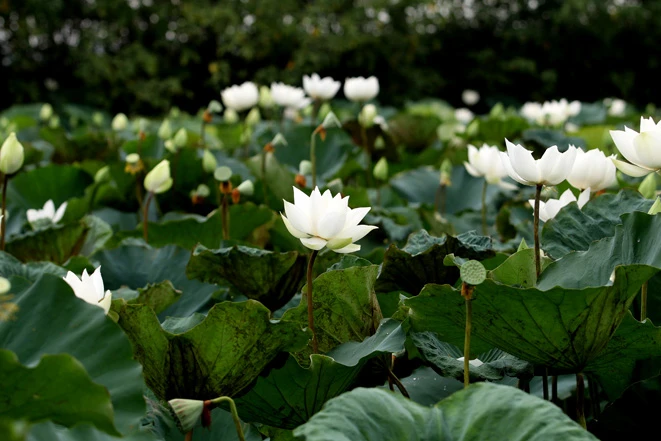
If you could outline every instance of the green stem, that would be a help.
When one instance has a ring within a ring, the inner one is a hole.
[[[577,395],[576,408],[577,420],[580,425],[585,429],[587,429],[585,414],[584,404],[585,400],[585,389],[584,378],[583,373],[576,373],[576,383],[577,389],[576,391]]]
[[[229,223],[228,200],[228,195],[224,194],[223,196],[221,208],[222,227],[223,235],[223,240],[229,240]]]
[[[316,139],[314,130],[311,136],[310,152],[310,156],[312,180],[312,188],[314,189],[316,186]]]
[[[542,184],[537,184],[536,189],[534,207],[534,245],[535,259],[536,277],[539,278],[541,271],[540,252],[539,233],[539,213]]]
[[[242,426],[241,421],[239,418],[236,406],[231,397],[224,396],[209,401],[215,405],[219,404],[224,401],[228,403],[233,420],[236,428],[237,434],[239,441],[245,441],[245,437]]]
[[[5,251],[6,219],[6,210],[7,188],[8,184],[9,176],[5,174],[3,179],[2,196],[2,217],[0,225],[1,234],[0,235],[0,250]]]
[[[317,124],[317,120],[319,111],[322,104],[322,100],[317,99],[315,100],[314,100],[311,117],[312,122],[313,126]]]
[[[648,283],[647,281],[642,285],[641,290],[641,299],[640,320],[641,322],[646,320],[647,316],[647,309],[648,287]]]
[[[482,212],[481,210],[482,218],[482,231],[484,236],[488,236],[487,217],[487,211],[486,200],[487,188],[488,184],[486,180],[486,178],[483,185],[482,198]]]
[[[313,291],[313,282],[312,278],[313,268],[314,262],[318,253],[318,250],[313,250],[310,256],[308,264],[307,273],[307,299],[308,321],[308,328],[312,331],[313,335],[312,339],[313,351],[314,355],[318,353],[318,342],[314,326],[313,303],[312,299]]]
[[[589,377],[588,380],[588,388],[590,400],[592,407],[592,414],[594,419],[599,418],[600,414],[600,407],[598,385],[597,387],[596,381]]]
[[[392,369],[388,368],[388,378],[389,384],[390,384],[394,383],[398,388],[400,392],[404,396],[407,398],[411,398],[408,392],[403,384],[393,372]],[[391,385],[391,390],[393,390],[392,387]]]
[[[552,378],[552,382],[551,401],[557,405],[559,401],[558,396],[558,379],[557,375],[553,375]]]
[[[148,243],[148,217],[149,207],[154,194],[153,192],[149,192],[146,199],[143,209],[143,236],[146,243]]]
[[[267,153],[266,150],[262,150],[261,165],[261,173],[262,181],[263,193],[264,203],[266,206],[267,202],[267,190],[266,169],[266,157]]]
[[[472,320],[472,293],[471,295],[472,288],[465,283],[462,283],[462,287],[461,291],[462,295],[465,298],[466,308],[465,341],[464,342],[464,388],[468,387],[470,384],[470,343]]]
[[[548,368],[545,368],[544,372],[542,376],[543,388],[543,397],[544,401],[549,399],[548,382]]]

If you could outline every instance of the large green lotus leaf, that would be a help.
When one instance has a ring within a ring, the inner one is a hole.
[[[384,242],[388,239],[392,242],[401,241],[405,240],[409,235],[415,231],[422,229],[422,222],[419,215],[415,209],[408,207],[377,208],[378,207],[366,215],[364,222],[366,224],[379,226],[379,229],[372,233],[369,237],[373,237],[376,235],[383,235],[385,232]]]
[[[24,210],[31,208],[42,208],[45,202],[52,199],[56,207],[71,198],[83,196],[85,188],[93,182],[93,178],[83,170],[77,166],[52,164],[26,172],[21,172],[10,180],[7,190],[8,207],[19,207]]]
[[[21,260],[26,262],[33,261],[51,261],[57,264],[62,264],[71,257],[79,253],[82,248],[90,228],[85,222],[81,220],[63,225],[59,225],[39,230],[28,232],[19,236],[14,236],[6,245],[6,251]]]
[[[147,285],[169,280],[177,290],[182,292],[181,299],[160,314],[161,318],[170,315],[184,317],[196,312],[205,311],[213,304],[212,294],[219,290],[217,286],[203,283],[196,280],[189,280],[185,274],[185,269],[190,257],[190,251],[171,245],[160,248],[152,248],[142,243],[136,243],[109,250],[104,250],[94,255],[94,259],[98,261],[102,268],[102,273],[106,289],[114,290],[124,287],[136,290]]]
[[[163,329],[152,309],[145,305],[124,304],[119,311],[119,324],[132,341],[136,358],[143,364],[146,383],[159,399],[187,398],[204,400],[224,396],[234,396],[250,384],[268,364],[282,351],[298,351],[308,343],[309,335],[296,323],[284,321],[270,322],[270,311],[258,302],[250,300],[241,303],[223,302],[212,307],[204,321],[182,333],[174,334]]]
[[[567,136],[562,130],[546,129],[528,129],[523,131],[522,136],[523,143],[536,143],[539,148],[546,149],[554,145],[558,147],[560,151],[564,151],[571,145],[581,148],[585,148],[586,144],[584,139],[572,136]]]
[[[594,375],[611,401],[620,397],[625,390],[635,381],[640,381],[660,373],[661,367],[659,360],[661,356],[661,327],[655,327],[649,319],[642,323],[637,320],[628,312],[614,335],[600,355],[589,363],[584,372]],[[648,363],[648,374],[640,376],[643,372],[638,363],[642,361]]]
[[[353,267],[341,270],[329,271],[318,276],[313,282],[314,325],[320,353],[327,353],[336,346],[349,341],[359,342],[374,334],[382,318],[381,313],[374,290],[374,284],[379,268],[378,264],[360,267]],[[282,319],[297,323],[302,327],[307,327],[308,322],[307,301],[307,295],[303,295],[299,306],[284,312]],[[312,352],[311,341],[309,346],[295,356],[302,365],[310,364],[309,356]],[[307,292],[304,286],[303,293]]]
[[[392,243],[384,255],[383,265],[375,286],[377,292],[384,293],[401,290],[413,295],[417,295],[426,283],[453,284],[459,279],[459,269],[454,266],[446,266],[442,263],[447,255],[452,254],[468,259],[483,260],[496,255],[491,248],[490,238],[471,233],[467,233],[456,237],[452,236],[434,237],[429,235],[424,229],[411,235],[406,245],[401,249]]]
[[[500,265],[489,273],[488,277],[500,283],[512,286],[518,286],[526,288],[534,287],[537,281],[535,261],[535,253],[533,248],[529,248],[518,251],[510,256]],[[541,259],[541,268],[543,272],[552,261],[547,256]]]
[[[284,305],[297,291],[305,274],[306,268],[306,258],[295,251],[281,253],[243,246],[239,246],[210,250],[202,246],[197,246],[193,252],[186,269],[186,275],[192,279],[197,279],[207,283],[214,283],[223,284],[229,282],[240,292],[249,298],[259,301],[270,309],[275,310]]]
[[[91,305],[76,297],[67,283],[58,276],[44,274],[32,284],[18,276],[11,277],[12,288],[10,301],[14,306],[13,320],[5,321],[0,320],[0,347],[14,352],[22,364],[34,367],[44,355],[66,353],[80,362],[93,382],[103,386],[110,394],[116,427],[122,434],[137,432],[145,409],[145,404],[142,393],[145,385],[140,364],[134,360],[130,343],[118,325],[105,316],[101,308]],[[56,439],[52,431],[64,432],[73,439],[82,441],[92,439],[106,440],[115,439],[99,432],[89,425],[83,425],[67,430],[50,423],[36,425],[33,430],[44,430],[49,436],[44,435],[41,439]]]
[[[592,242],[604,238],[613,236],[617,225],[621,223],[620,216],[625,213],[640,211],[647,213],[654,201],[645,198],[637,191],[629,189],[624,189],[616,194],[605,194],[591,200],[580,210],[576,204],[571,204],[565,207],[552,219],[545,223],[541,233],[541,248],[556,260],[572,251],[587,250]]]
[[[254,387],[246,394],[235,400],[240,415],[243,420],[261,423],[280,428],[292,429],[305,422],[314,414],[319,411],[326,401],[346,391],[356,378],[367,360],[381,354],[397,353],[404,350],[405,335],[399,322],[392,320],[385,320],[374,335],[361,342],[348,342],[336,347],[326,355],[312,354],[309,368],[301,367],[294,357],[290,356],[282,367],[267,370],[265,375],[259,377]]]
[[[400,395],[380,389],[357,388],[328,402],[323,409],[303,425],[294,430],[294,434],[308,441],[371,441],[394,440],[427,441],[477,441],[486,440],[535,441],[596,440],[596,438],[565,415],[560,408],[550,402],[538,398],[512,387],[480,382],[454,394],[430,408],[413,402]]]
[[[453,378],[445,377],[438,375],[431,367],[423,366],[416,368],[409,376],[399,379],[409,394],[412,401],[427,406],[432,406],[438,402],[463,388],[463,377],[460,382]]]
[[[603,350],[613,335],[642,284],[659,270],[647,266],[633,265],[617,268],[615,281],[611,286],[590,287],[579,290],[556,287],[546,291],[530,288],[526,289],[504,285],[488,279],[474,290],[472,308],[471,359],[494,346],[523,360],[569,372],[579,372]],[[441,340],[463,348],[465,320],[465,301],[459,291],[447,285],[436,285],[430,284],[417,296],[405,300],[401,303],[406,308],[411,329],[415,332],[435,331]]]
[[[560,286],[574,288],[580,288],[588,286],[602,286],[608,284],[613,271],[617,265],[645,264],[656,268],[661,268],[661,216],[654,216],[639,212],[624,214],[621,218],[621,225],[617,225],[614,229],[614,235],[603,239],[591,244],[587,250],[570,253],[549,266],[541,276],[537,286],[541,289],[548,289],[553,286]]]
[[[165,310],[174,303],[181,297],[181,291],[176,290],[169,279],[161,282],[153,284],[148,284],[145,288],[140,288],[136,291],[126,288],[119,289],[113,292],[113,309],[116,313],[124,303],[120,299],[124,300],[130,304],[140,304],[148,306],[158,314]]]
[[[434,332],[411,333],[410,338],[423,358],[440,375],[463,381],[464,375],[464,361],[457,358],[463,357],[463,350],[454,345],[441,341]],[[471,365],[469,370],[471,382],[480,381],[497,381],[502,379],[506,376],[511,377],[521,377],[529,379],[533,377],[533,365],[495,348],[476,356],[483,364],[477,366]]]
[[[120,435],[114,427],[112,405],[108,392],[104,387],[94,383],[80,363],[68,354],[44,355],[37,366],[30,368],[20,364],[15,354],[8,350],[0,349],[0,414],[4,418],[11,418],[15,420],[25,420],[32,423],[47,420],[69,427],[79,424],[91,424],[111,435]]]
[[[50,262],[35,262],[23,263],[7,252],[0,251],[0,274],[2,277],[9,278],[12,276],[16,276],[27,280],[31,283],[35,281],[43,274],[51,274],[64,277],[66,275],[67,271],[61,267]]]

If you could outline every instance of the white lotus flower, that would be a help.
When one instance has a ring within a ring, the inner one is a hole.
[[[647,119],[641,116],[640,129],[640,133],[625,126],[625,130],[611,130],[610,134],[616,146],[620,152],[630,163],[623,161],[613,159],[615,166],[625,174],[636,177],[640,177],[661,169],[661,120],[656,124],[651,117]]]
[[[462,92],[462,100],[466,106],[471,106],[477,103],[480,99],[480,95],[477,91],[469,89],[467,89]]]
[[[612,160],[614,155],[607,157],[600,149],[593,149],[586,152],[581,149],[577,149],[574,164],[567,178],[568,182],[574,187],[583,190],[589,188],[593,191],[599,191],[609,187],[616,182],[616,169]]]
[[[29,223],[35,228],[40,224],[49,222],[55,224],[61,220],[66,210],[68,203],[65,201],[56,211],[53,200],[48,200],[44,205],[42,209],[28,209],[26,214]]]
[[[506,189],[516,189],[515,185],[502,181],[503,178],[509,176],[500,158],[500,150],[495,146],[490,146],[485,143],[478,149],[469,143],[468,148],[468,162],[463,162],[468,173],[475,177],[484,177],[488,184],[494,184]]]
[[[343,199],[339,193],[333,198],[329,189],[322,195],[316,186],[309,197],[299,189],[294,186],[294,204],[284,200],[285,214],[282,218],[289,232],[295,237],[299,239],[304,246],[313,250],[319,250],[326,247],[338,253],[350,253],[360,250],[360,245],[354,244],[377,226],[359,225],[360,222],[369,211],[371,207],[361,207],[353,209],[348,208],[348,196]]]
[[[361,77],[349,78],[346,79],[344,85],[344,94],[348,100],[356,102],[363,102],[368,101],[376,97],[379,92],[379,81],[375,76],[371,76],[368,78]]]
[[[556,185],[565,180],[573,165],[576,154],[576,148],[571,146],[563,153],[559,152],[557,146],[552,146],[545,151],[541,159],[535,160],[532,155],[532,152],[526,149],[522,145],[512,143],[506,139],[507,153],[501,152],[500,155],[502,162],[510,177],[516,181],[526,185],[536,186],[537,185]]]
[[[70,270],[63,279],[70,285],[73,290],[75,295],[88,303],[101,307],[107,315],[110,308],[112,297],[110,290],[104,291],[104,285],[99,266],[90,276],[85,268],[80,279]]]
[[[282,83],[271,83],[271,95],[274,102],[278,106],[298,109],[305,96],[305,92],[302,88],[295,87]]]
[[[613,99],[608,109],[608,114],[612,116],[621,116],[625,114],[626,107],[627,105],[625,101],[621,99]]]
[[[147,191],[158,194],[169,190],[173,183],[170,172],[170,165],[168,160],[163,160],[158,164],[145,176],[144,183],[144,187]]]
[[[465,108],[457,108],[454,113],[455,119],[464,125],[468,125],[474,118],[474,114],[469,109]]]
[[[529,102],[524,104],[520,111],[521,115],[530,121],[542,125],[558,126],[564,123],[569,117],[577,115],[580,111],[582,104],[578,101],[569,102],[564,98],[560,100],[547,101],[542,104],[534,102]]]
[[[329,77],[320,78],[320,77],[317,73],[313,73],[311,76],[303,75],[303,87],[306,93],[312,98],[318,100],[330,100],[336,95],[341,85],[341,82],[333,80],[333,78]]]
[[[234,85],[221,91],[221,96],[223,103],[227,109],[231,109],[237,112],[240,112],[248,109],[256,105],[259,101],[259,92],[256,85],[252,82],[245,82],[240,85]]]
[[[573,194],[570,189],[565,190],[562,194],[559,199],[550,199],[545,202],[540,201],[539,212],[539,219],[545,222],[555,217],[561,208],[573,202],[577,202],[579,209],[580,209],[589,201],[591,189],[588,188],[581,192],[578,199]],[[535,199],[532,199],[527,202],[534,208]]]

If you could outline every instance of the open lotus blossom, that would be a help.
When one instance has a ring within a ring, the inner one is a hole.
[[[379,84],[378,80],[375,76],[371,76],[368,78],[361,77],[349,78],[346,79],[344,85],[344,94],[348,100],[356,102],[363,102],[368,101],[376,97],[379,92]]]
[[[305,97],[305,92],[302,88],[295,87],[281,83],[271,83],[271,95],[274,102],[278,106],[298,109]]]
[[[312,98],[316,100],[321,100],[323,101],[332,99],[337,93],[341,85],[340,81],[336,81],[329,77],[320,78],[320,77],[317,73],[313,73],[311,76],[303,75],[303,87],[306,93]]]
[[[231,109],[238,113],[253,107],[259,102],[259,92],[256,85],[252,82],[245,82],[240,85],[234,85],[221,91],[221,97],[224,105],[227,109]]]
[[[42,209],[28,209],[26,214],[29,223],[34,227],[39,226],[37,225],[50,223],[55,224],[61,220],[67,208],[67,204],[66,200],[56,211],[53,200],[48,200],[44,205]]]
[[[609,187],[616,182],[616,168],[612,161],[614,155],[607,157],[600,149],[593,149],[586,152],[581,149],[577,149],[575,161],[570,173],[567,177],[567,181],[574,187],[583,190],[590,188],[594,191],[599,191]]]
[[[624,173],[634,177],[640,177],[661,169],[661,121],[655,123],[653,119],[641,117],[640,128],[640,133],[625,126],[625,131],[617,130],[611,130],[610,133],[615,144],[619,151],[630,163],[623,161],[612,159],[616,167]]]
[[[99,266],[90,276],[87,272],[87,269],[83,270],[82,277],[78,278],[73,272],[69,271],[64,279],[70,285],[73,290],[75,295],[88,303],[101,307],[107,315],[110,308],[112,297],[112,293],[108,290],[104,291],[104,285]]]
[[[338,193],[334,198],[328,189],[322,195],[317,186],[309,196],[294,186],[294,204],[284,200],[285,214],[282,218],[288,230],[294,237],[299,238],[304,246],[313,250],[319,250],[326,247],[338,253],[350,253],[360,250],[360,246],[354,243],[378,227],[369,225],[358,225],[371,208],[363,207],[352,209],[348,207],[348,196],[343,198]]]
[[[581,109],[581,105],[580,101],[575,101],[569,102],[564,98],[560,100],[547,101],[542,104],[534,102],[529,102],[524,104],[520,111],[523,116],[530,121],[542,125],[558,126],[564,123],[569,117],[577,115]]]
[[[531,152],[518,144],[514,144],[506,139],[507,153],[501,152],[500,155],[502,162],[510,177],[516,181],[526,185],[536,186],[537,185],[556,185],[565,180],[572,168],[576,155],[576,148],[572,145],[563,153],[559,152],[557,146],[552,146],[545,151],[541,159],[535,160]]]
[[[468,162],[463,162],[468,173],[475,177],[484,177],[487,183],[497,185],[504,189],[515,189],[516,185],[502,181],[503,178],[508,176],[508,173],[500,158],[500,150],[495,146],[490,146],[485,143],[479,149],[469,143],[468,148]]]
[[[578,200],[569,189],[565,190],[562,194],[559,199],[550,199],[545,202],[540,201],[539,216],[540,220],[545,222],[555,217],[561,208],[573,202],[577,202],[579,209],[581,208],[589,201],[591,189],[589,187],[580,193]],[[533,208],[535,201],[532,199],[528,201]]]

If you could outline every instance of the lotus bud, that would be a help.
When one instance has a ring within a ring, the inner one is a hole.
[[[129,121],[127,117],[124,113],[118,113],[113,119],[111,123],[111,126],[114,131],[120,131],[125,130],[127,126]]]
[[[188,142],[188,135],[186,129],[182,128],[180,128],[176,133],[173,139],[174,144],[177,148],[181,148],[186,146]]]
[[[336,178],[327,183],[326,187],[333,193],[342,193],[343,189],[343,184],[340,178]]]
[[[157,134],[160,139],[166,140],[172,137],[172,128],[170,123],[168,119],[165,119],[162,123],[158,130]]]
[[[445,186],[451,186],[452,184],[451,180],[452,174],[452,162],[446,158],[442,163],[440,169],[440,185]]]
[[[94,179],[95,183],[99,184],[102,183],[109,182],[111,179],[110,170],[108,165],[106,165],[98,170],[95,174]]]
[[[17,138],[15,132],[11,132],[0,148],[0,171],[7,175],[11,175],[17,172],[22,167],[24,160],[24,148]]]
[[[312,165],[311,161],[307,160],[302,160],[299,165],[299,174],[304,176],[306,175],[310,175],[312,172]]]
[[[224,166],[222,166],[215,169],[214,174],[214,178],[220,182],[229,181],[232,175],[232,171],[230,167]]]
[[[212,173],[216,170],[217,166],[217,160],[215,156],[207,149],[205,149],[203,155],[202,162],[203,170],[208,173]]]
[[[5,278],[0,276],[0,295],[4,295],[4,294],[8,293],[11,288],[11,284],[9,280]],[[0,218],[1,220],[1,215]]]
[[[98,112],[94,112],[92,116],[92,121],[95,125],[99,127],[103,125],[104,121],[104,117],[102,113],[97,111]]]
[[[254,194],[254,186],[253,182],[249,180],[244,180],[237,188],[237,189],[242,195],[251,196]]]
[[[661,212],[661,198],[657,197],[654,203],[648,212],[649,215],[655,215]]]
[[[382,136],[380,135],[375,139],[374,148],[377,150],[383,150],[385,147],[385,142]]]
[[[165,149],[172,153],[176,153],[178,149],[173,140],[169,139],[165,141],[164,144]]]
[[[281,133],[277,133],[272,140],[271,143],[274,146],[280,145],[287,146],[288,144],[286,140],[282,134]]]
[[[169,113],[171,118],[175,119],[179,118],[181,114],[181,112],[179,108],[175,106],[171,108]]]
[[[170,406],[170,411],[179,429],[184,433],[190,432],[194,427],[201,417],[205,407],[204,401],[187,399],[173,399],[168,402]]]
[[[48,103],[46,103],[42,105],[40,109],[39,116],[42,121],[46,121],[50,119],[54,113],[52,105]]]
[[[207,108],[208,111],[214,113],[218,113],[222,111],[222,106],[219,101],[215,100],[211,100],[208,105]]]
[[[48,124],[50,128],[55,129],[59,127],[60,125],[60,119],[58,115],[54,115],[49,121],[49,124]]]
[[[373,126],[375,118],[377,115],[377,107],[373,104],[366,104],[362,109],[358,117],[359,123],[365,128],[369,128]]]
[[[343,127],[336,115],[331,111],[324,117],[322,124],[322,126],[326,129],[327,129],[335,127],[339,128]]]
[[[382,181],[386,181],[388,177],[388,163],[386,157],[381,157],[377,162],[373,169],[373,174],[375,178]]]
[[[269,108],[274,107],[275,103],[272,97],[270,87],[263,85],[259,87],[259,106],[263,108]]]
[[[162,193],[170,189],[173,183],[170,173],[170,164],[168,160],[163,160],[147,174],[144,180],[144,188],[149,192],[157,194]]]
[[[653,173],[649,173],[644,179],[639,186],[638,190],[645,198],[650,199],[656,197],[656,175]]]
[[[255,107],[251,109],[246,117],[245,121],[248,126],[254,126],[260,122],[261,121],[261,117],[260,113],[259,108]]]
[[[233,124],[238,122],[239,120],[239,116],[237,112],[233,109],[229,108],[228,107],[225,111],[223,116],[226,123]]]

